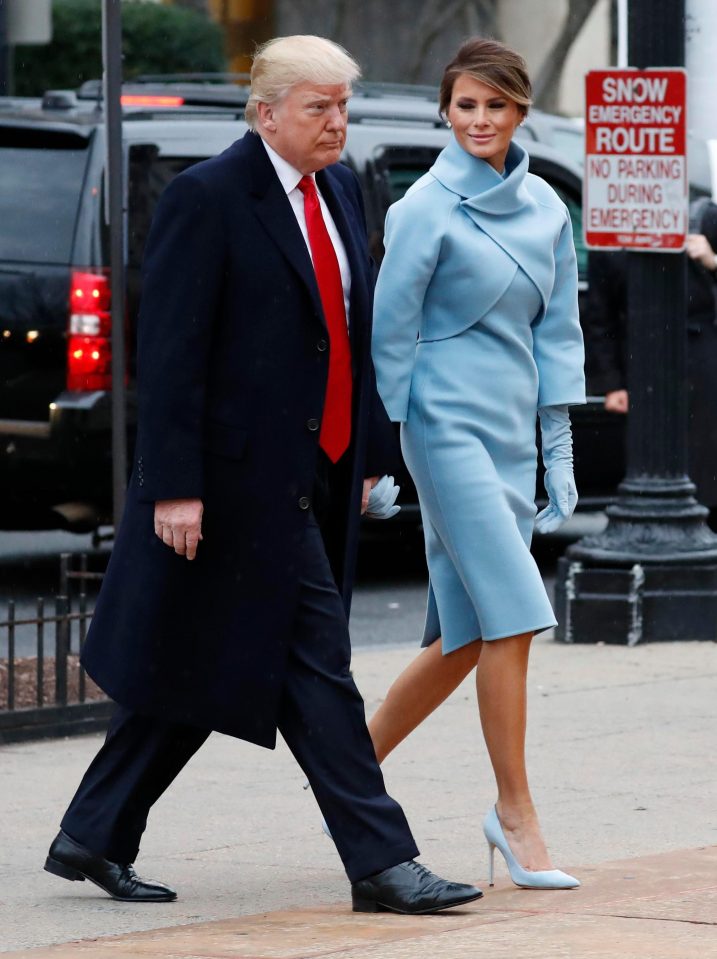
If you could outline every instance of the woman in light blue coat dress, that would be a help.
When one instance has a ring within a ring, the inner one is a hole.
[[[373,351],[379,391],[391,419],[401,423],[402,450],[419,494],[430,579],[423,652],[397,680],[369,725],[379,761],[449,694],[475,666],[482,727],[498,785],[498,800],[483,824],[490,851],[491,881],[494,848],[504,853],[513,881],[525,887],[562,888],[580,885],[573,877],[552,868],[530,793],[525,766],[526,677],[531,637],[557,622],[529,546],[536,521],[536,414],[540,418],[549,505],[537,518],[538,529],[553,530],[571,514],[576,502],[568,405],[584,403],[583,347],[577,309],[577,271],[570,219],[566,207],[548,184],[528,172],[528,156],[511,138],[530,105],[530,86],[523,58],[496,41],[475,39],[465,43],[443,76],[440,105],[454,135],[433,166],[388,213],[385,238],[386,252],[376,290]]]

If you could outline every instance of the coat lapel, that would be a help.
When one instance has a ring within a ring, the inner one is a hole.
[[[250,193],[254,199],[254,210],[263,227],[283,254],[288,263],[298,274],[311,296],[315,310],[324,324],[324,317],[313,265],[301,231],[289,201],[258,135],[250,132],[238,143],[247,150],[251,163],[251,176]]]
[[[351,286],[349,327],[352,346],[355,355],[365,332],[362,320],[368,315],[369,309],[368,291],[365,280],[366,266],[366,255],[361,242],[362,228],[356,221],[351,203],[340,181],[329,168],[318,172],[316,177],[318,186],[334,221],[345,248],[351,272]]]
[[[258,135],[248,132],[235,146],[249,157],[251,173],[250,194],[253,198],[255,212],[262,225],[309,291],[317,314],[325,325],[324,317],[313,265],[302,234],[288,199]],[[317,173],[317,184],[344,244],[351,272],[350,318],[349,322],[352,347],[358,352],[365,333],[363,318],[369,315],[369,293],[366,281],[366,257],[362,245],[362,229],[353,212],[353,206],[337,176],[329,168]]]

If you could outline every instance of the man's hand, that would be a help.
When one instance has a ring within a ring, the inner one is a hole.
[[[689,257],[693,260],[697,260],[708,270],[714,272],[717,268],[717,257],[705,235],[699,234],[688,234],[686,241],[686,250]]]
[[[379,480],[378,476],[364,479],[361,506],[361,516],[367,511],[369,497],[371,490],[375,487]]]
[[[155,534],[169,547],[173,548],[178,555],[185,556],[189,560],[193,560],[196,556],[198,544],[202,539],[201,528],[203,505],[201,499],[178,499],[155,502],[154,521]]]
[[[627,414],[629,407],[628,390],[622,389],[608,392],[605,396],[604,403],[604,407],[606,411]]]

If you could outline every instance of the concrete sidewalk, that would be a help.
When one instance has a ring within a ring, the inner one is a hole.
[[[579,874],[584,888],[570,893],[540,893],[515,890],[499,863],[500,882],[493,891],[485,887],[487,857],[479,823],[494,797],[494,786],[476,716],[475,696],[470,679],[384,765],[389,789],[404,805],[426,863],[441,874],[482,885],[486,897],[466,910],[433,917],[354,916],[350,911],[349,890],[331,842],[322,835],[313,798],[301,790],[302,776],[283,744],[273,753],[221,736],[213,736],[153,811],[138,868],[178,887],[181,898],[174,904],[135,906],[110,901],[88,883],[70,884],[42,872],[42,863],[62,811],[101,739],[97,736],[0,748],[0,951],[38,957],[273,957],[291,959],[310,956],[374,959],[442,955],[442,959],[485,956],[647,959],[717,957],[717,772],[715,768],[717,644],[664,644],[639,647],[564,647],[544,635],[535,641],[530,678],[529,757],[536,801],[556,864]],[[370,714],[392,679],[415,654],[415,647],[358,649],[353,668]]]
[[[709,959],[717,954],[717,934],[714,926],[717,889],[717,846],[711,849],[662,854],[582,869],[586,887],[578,892],[542,893],[518,890],[505,882],[498,885],[484,902],[431,917],[354,916],[343,906],[320,906],[307,909],[276,912],[11,953],[7,959],[137,959],[297,959],[412,959],[439,955],[445,959],[470,959],[481,954],[496,959],[526,959],[539,956],[572,959],[693,959]]]

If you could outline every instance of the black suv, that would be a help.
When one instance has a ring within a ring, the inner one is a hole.
[[[76,93],[59,90],[40,99],[0,99],[0,528],[94,528],[111,517],[110,352],[109,234],[104,211],[105,136],[99,83],[90,82]],[[127,190],[127,367],[129,441],[131,449],[134,431],[134,325],[140,291],[140,262],[155,203],[168,182],[183,169],[224,149],[247,130],[242,116],[248,90],[240,85],[184,81],[175,79],[125,85],[123,133]],[[344,160],[358,175],[363,186],[372,253],[380,262],[386,209],[430,166],[450,135],[437,114],[434,90],[365,85],[359,88],[351,104],[349,130]],[[604,505],[622,476],[622,419],[604,414],[598,398],[575,411],[576,468],[583,507]],[[584,291],[588,261],[581,237],[581,177],[579,165],[539,139],[551,126],[548,116],[537,114],[519,129],[533,172],[547,179],[570,207]],[[415,503],[407,477],[403,477],[404,520],[415,518]]]

